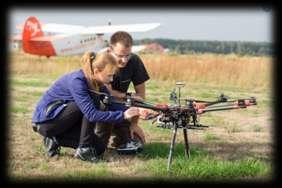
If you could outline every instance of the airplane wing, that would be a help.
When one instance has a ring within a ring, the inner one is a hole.
[[[145,49],[146,46],[144,45],[133,45],[132,48],[132,52],[135,53],[140,51],[144,49]]]
[[[60,24],[53,23],[49,23],[47,24],[41,24],[42,30],[42,31],[46,32],[57,33],[61,33],[70,34],[75,33],[73,34],[79,33],[84,30],[88,28],[83,26],[78,25]],[[24,26],[23,24],[20,24],[16,26],[17,29],[22,30],[23,30]]]
[[[131,52],[136,53],[144,49],[145,49],[146,46],[144,45],[133,45],[131,51]],[[107,47],[104,48],[98,51],[100,52],[104,52],[109,48]]]
[[[103,33],[113,33],[117,31],[135,32],[145,32],[156,28],[161,25],[159,24],[161,23],[146,23],[144,24],[137,24],[119,25],[115,25],[99,26],[89,27],[83,31],[81,31],[81,34],[89,34],[98,33],[96,34]]]
[[[47,24],[42,24],[42,30],[45,32],[63,33],[68,34],[74,34],[79,33],[84,30],[88,28],[86,27],[77,25],[61,24],[49,23]]]
[[[61,35],[57,34],[59,35],[44,36],[36,37],[30,39],[30,41],[54,41],[60,39],[66,38],[67,37],[71,35]]]
[[[156,28],[161,25],[159,24],[161,23],[152,23],[138,24],[118,25],[95,26],[91,27],[86,27],[77,25],[59,24],[51,23],[46,24],[42,25],[42,30],[45,32],[63,33],[68,34],[86,34],[84,35],[91,34],[98,34],[109,33],[113,33],[117,31],[136,32],[145,32]]]

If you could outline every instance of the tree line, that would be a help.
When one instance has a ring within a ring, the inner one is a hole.
[[[140,40],[135,40],[133,44],[137,45],[155,43],[157,43],[168,49],[170,53],[176,53],[180,54],[191,53],[215,53],[226,54],[233,53],[241,55],[246,55],[265,56],[265,55],[269,56],[273,55],[273,48],[272,43],[268,42],[254,42],[232,41],[210,41],[188,40],[184,40],[162,39],[142,39]]]

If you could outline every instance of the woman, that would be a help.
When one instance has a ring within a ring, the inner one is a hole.
[[[56,81],[44,94],[37,105],[33,115],[32,122],[38,133],[44,137],[43,141],[49,157],[59,154],[60,146],[69,147],[76,149],[75,156],[80,159],[92,162],[96,162],[101,157],[104,152],[106,147],[94,132],[96,122],[108,123],[128,121],[135,118],[139,113],[138,108],[132,107],[128,109],[124,106],[116,104],[107,106],[107,111],[105,111],[105,106],[102,102],[103,97],[90,91],[92,90],[109,93],[104,84],[108,84],[112,81],[114,73],[118,70],[116,59],[110,53],[104,52],[95,57],[95,53],[85,53],[82,59],[83,64],[82,69],[66,74]]]

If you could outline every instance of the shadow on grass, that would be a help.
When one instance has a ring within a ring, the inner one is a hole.
[[[241,159],[248,158],[258,159],[266,162],[270,162],[273,160],[272,156],[274,156],[273,145],[269,144],[261,143],[253,143],[244,142],[240,143],[190,143],[190,157],[198,157],[211,156],[219,159],[226,160],[237,160]],[[144,150],[137,156],[144,159],[163,158],[167,158],[169,153],[170,147],[170,143],[163,143],[156,142],[152,143],[149,143],[144,146]],[[178,157],[185,156],[185,148],[184,143],[176,143],[173,152],[173,157]]]
[[[190,158],[193,159],[213,158],[222,161],[237,161],[247,159],[251,159],[269,163],[273,162],[273,157],[275,154],[273,151],[273,147],[271,144],[242,142],[243,143],[224,143],[212,142],[208,143],[192,142],[190,145]],[[105,157],[108,161],[114,161],[124,159],[131,159],[138,158],[145,161],[153,159],[159,159],[167,161],[170,149],[170,143],[154,142],[150,143],[146,143],[142,152],[135,155],[120,155],[113,149],[107,151]],[[184,143],[175,143],[172,157],[185,160],[185,148]],[[73,151],[68,150],[64,152],[61,152],[61,156],[73,158],[74,149]]]
[[[170,143],[162,143],[157,142],[153,143],[145,144],[143,152],[138,155],[141,158],[147,159],[158,158],[167,158],[170,150]],[[174,147],[173,153],[173,157],[181,156],[185,156],[185,148],[184,144],[180,143],[176,143]],[[190,148],[190,155],[195,156],[202,156],[207,155],[209,154],[202,149],[200,149],[193,147],[194,148]]]
[[[274,149],[274,145],[270,143],[245,142],[241,141],[243,142],[238,143],[218,142],[207,143],[203,143],[197,142],[191,144],[193,148],[201,148],[211,155],[217,158],[225,160],[237,160],[247,158],[251,158],[261,160],[266,162],[270,162],[272,161],[275,154]]]
[[[173,177],[172,180],[176,178],[181,178],[193,180],[208,181],[238,180],[242,178],[249,178],[254,180],[258,178],[268,179],[272,179],[273,167],[270,163],[272,154],[271,152],[267,153],[259,150],[264,150],[265,147],[273,147],[260,143],[190,143],[190,159],[185,158],[185,148],[183,143],[176,143],[172,158],[172,161],[169,174],[167,171],[167,159],[169,154],[170,144],[168,143],[152,143],[146,144],[142,153],[137,156],[148,162],[145,166],[141,167],[143,172],[150,173],[155,177],[160,177],[169,178]]]

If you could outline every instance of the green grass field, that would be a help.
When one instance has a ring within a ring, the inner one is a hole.
[[[214,112],[202,115],[200,119],[201,123],[211,126],[205,130],[187,130],[191,149],[191,158],[187,160],[184,154],[183,138],[181,130],[179,130],[170,173],[166,171],[167,159],[172,131],[167,129],[162,129],[157,127],[149,121],[140,121],[146,136],[146,144],[143,152],[135,156],[120,156],[112,150],[108,150],[105,154],[105,160],[95,164],[81,161],[73,158],[74,149],[63,148],[59,157],[49,158],[45,155],[41,136],[33,132],[31,128],[31,116],[36,104],[41,96],[53,82],[63,74],[79,67],[79,57],[66,58],[62,57],[47,59],[20,54],[12,54],[9,78],[9,96],[8,153],[8,177],[12,180],[36,180],[45,181],[54,180],[71,181],[75,180],[82,181],[88,180],[93,181],[145,180],[149,181],[160,180],[176,181],[180,180],[195,181],[228,181],[271,180],[273,176],[273,166],[272,162],[273,150],[273,115],[271,107],[272,102],[271,95],[270,80],[259,80],[265,84],[252,88],[248,86],[223,84],[215,82],[216,78],[212,83],[197,81],[190,82],[184,79],[187,85],[183,89],[183,96],[210,100],[214,99],[223,92],[231,97],[241,97],[256,96],[259,105],[241,110]],[[175,79],[161,79],[152,75],[151,80],[147,82],[147,101],[154,102],[169,102],[169,95],[175,84]],[[255,73],[258,75],[268,73],[258,71]],[[202,59],[205,55],[197,55]],[[270,78],[267,74],[262,78]],[[145,62],[147,66],[151,62]],[[243,63],[241,68],[245,69]],[[218,58],[227,58],[223,56]]]

